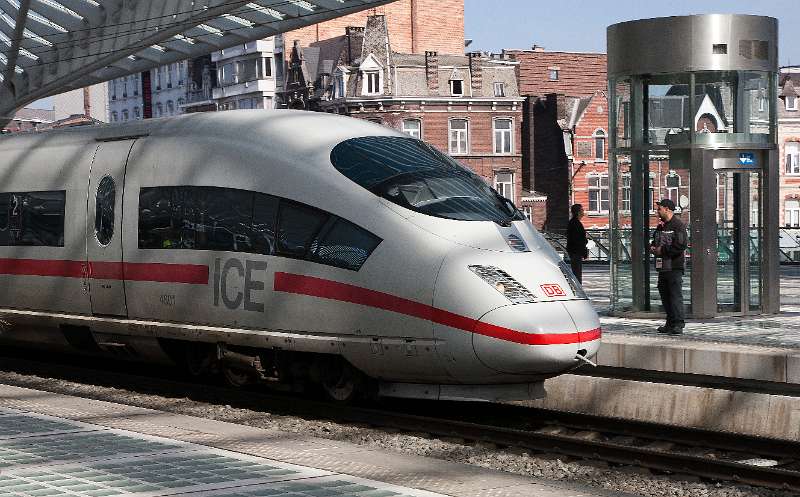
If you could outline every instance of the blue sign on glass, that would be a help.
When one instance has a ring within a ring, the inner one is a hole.
[[[739,164],[745,166],[756,166],[755,154],[751,152],[744,152],[739,154]]]

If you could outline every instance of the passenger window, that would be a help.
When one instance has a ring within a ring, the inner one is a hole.
[[[327,220],[328,214],[315,208],[285,200],[281,202],[278,229],[278,254],[296,258],[303,258],[315,237]]]
[[[273,255],[276,253],[276,242],[275,229],[279,203],[278,198],[268,195],[256,193],[255,196],[253,210],[253,251],[260,254]]]
[[[375,248],[381,243],[381,239],[348,221],[339,218],[333,227],[324,236],[323,240],[312,245],[312,261],[352,270],[358,271]]]
[[[102,245],[108,245],[114,234],[115,187],[113,179],[109,176],[105,176],[100,182],[97,190],[96,197],[95,228],[97,241]]]
[[[0,194],[0,246],[64,246],[64,228],[66,191],[44,191],[42,192],[17,192]]]
[[[194,225],[196,233],[195,249],[204,250],[247,252],[253,252],[252,228],[253,206],[253,193],[248,191],[222,188],[204,187],[188,188],[195,191],[197,196],[193,222],[185,223]]]
[[[139,202],[139,249],[181,248],[177,242],[180,240],[180,228],[183,216],[183,208],[175,205],[173,198],[176,188],[172,187],[158,187],[154,188],[141,188]],[[179,216],[173,214],[173,210],[178,210]],[[179,222],[178,226],[174,226],[177,220]]]

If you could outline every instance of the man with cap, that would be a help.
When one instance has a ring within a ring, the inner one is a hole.
[[[684,254],[687,247],[687,234],[685,226],[679,217],[674,214],[676,205],[671,199],[662,199],[657,205],[657,212],[661,221],[655,230],[650,250],[656,257],[656,268],[658,272],[658,288],[662,303],[666,313],[666,324],[658,328],[659,333],[678,335],[682,333],[685,325],[682,292],[682,279],[685,261]]]

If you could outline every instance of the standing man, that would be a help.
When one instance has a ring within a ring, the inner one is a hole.
[[[582,283],[582,261],[588,257],[588,250],[587,248],[588,242],[585,229],[580,220],[584,215],[584,211],[581,204],[574,204],[571,208],[571,212],[572,216],[568,224],[567,235],[567,252],[569,256],[571,268],[573,273],[580,283]]]
[[[657,205],[657,211],[661,221],[655,231],[650,250],[656,257],[656,268],[658,272],[658,289],[666,315],[666,324],[658,328],[658,332],[675,335],[681,334],[685,325],[684,318],[684,309],[682,295],[682,278],[684,270],[684,253],[687,247],[687,233],[684,223],[674,214],[675,204],[671,199],[662,199]]]

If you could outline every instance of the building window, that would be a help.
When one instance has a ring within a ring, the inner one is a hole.
[[[468,153],[468,121],[464,119],[451,119],[449,122],[449,154],[464,154]]]
[[[594,133],[595,149],[595,160],[601,161],[605,160],[605,150],[606,134],[601,128]]]
[[[494,82],[493,87],[494,85],[494,96],[497,97],[505,97],[505,86],[503,82]]]
[[[177,104],[179,109],[183,107],[185,104],[185,99],[181,97],[179,99],[178,97]]]
[[[116,96],[117,80],[112,80],[111,83],[111,100],[116,100]]]
[[[111,118],[112,122],[117,122],[118,120],[118,113],[115,111],[114,110],[111,114]]]
[[[261,71],[262,77],[267,78],[272,76],[272,57],[265,57],[261,59],[262,70]]]
[[[608,174],[602,174],[600,175],[593,175],[588,177],[589,209],[589,213],[594,214],[601,214],[608,213],[609,207],[609,197]]]
[[[665,178],[665,186],[666,192],[665,197],[675,202],[676,206],[679,205],[679,193],[681,181],[680,176],[674,171],[670,171]]]
[[[548,69],[548,76],[550,81],[555,81],[559,80],[559,70],[555,68],[552,68]]]
[[[513,128],[511,119],[504,119],[495,119],[493,123],[494,125],[494,150],[495,154],[508,154],[512,153],[513,134],[512,133]]]
[[[421,121],[417,119],[405,119],[402,124],[402,131],[412,137],[417,139],[421,139]]]
[[[379,72],[373,71],[369,72],[364,72],[364,84],[362,94],[367,95],[377,95],[383,92],[380,83],[380,76]]]
[[[128,121],[129,119],[129,111],[126,109],[125,109],[121,111],[122,116],[122,120],[124,121]]]
[[[161,85],[162,77],[163,67],[158,67],[160,68],[155,69],[156,77],[156,90],[160,90],[161,89]]]
[[[125,76],[123,80],[123,89],[122,96],[123,98],[127,98],[128,90],[128,76]]]
[[[140,108],[137,106],[135,106],[133,110],[134,118],[138,120],[141,116],[140,112]]]
[[[789,110],[794,111],[798,110],[797,103],[797,98],[798,97],[789,95],[785,97],[785,104],[786,110]]]
[[[630,212],[631,208],[630,204],[631,200],[631,178],[629,174],[624,174],[622,178],[621,210],[626,212]]]
[[[513,173],[507,172],[496,172],[494,176],[494,187],[500,195],[514,202],[514,192]]]
[[[800,174],[800,143],[796,142],[787,142],[785,145],[785,170],[786,174]]]
[[[530,206],[523,206],[523,210],[522,210],[526,218],[530,221],[532,221],[532,207]]]
[[[162,117],[163,113],[163,107],[162,103],[158,102],[156,105],[156,113],[157,117]]]
[[[219,71],[219,81],[224,85],[229,85],[235,83],[235,72],[233,63],[229,63],[222,66]]]
[[[452,96],[464,96],[463,80],[459,80],[455,79],[456,80],[450,80],[450,92]]]
[[[175,110],[174,103],[171,99],[167,103],[167,110],[169,115],[174,115]]]
[[[139,89],[140,79],[138,74],[133,76],[133,95],[138,97],[139,93]]]
[[[247,59],[247,60],[238,61],[237,82],[253,81],[259,79],[258,63],[258,59]]]
[[[785,214],[784,223],[786,227],[800,227],[800,200],[785,200]]]

